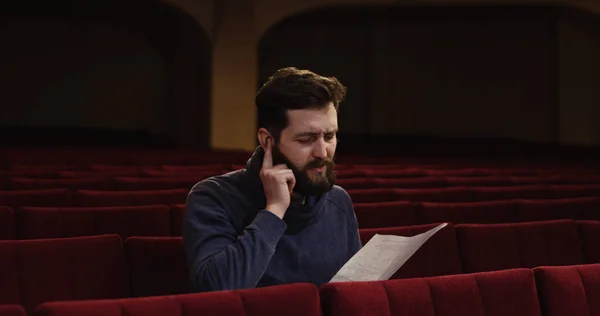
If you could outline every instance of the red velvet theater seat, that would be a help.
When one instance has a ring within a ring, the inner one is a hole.
[[[70,206],[72,202],[71,192],[67,189],[46,189],[44,190],[26,190],[4,191],[0,191],[0,206],[9,206],[14,208],[24,206],[53,206],[57,207],[66,206]]]
[[[392,188],[370,189],[347,190],[354,203],[369,203],[378,202],[401,201],[426,202],[471,202],[475,200],[473,192],[473,188],[461,187],[450,187],[446,188],[435,188],[413,189],[398,189]]]
[[[512,182],[517,186],[530,185],[555,184],[560,184],[565,183],[566,180],[561,176],[543,176],[540,175],[536,176],[515,176],[511,177]]]
[[[387,202],[400,200],[395,197],[395,189],[391,188],[377,188],[375,189],[362,189],[348,190],[348,193],[352,199],[353,203],[366,203]]]
[[[600,263],[600,247],[597,246],[600,244],[600,221],[590,221],[585,220],[581,221],[576,221],[577,226],[579,231],[580,238],[582,245],[585,258],[585,263]]]
[[[171,236],[170,211],[168,206],[159,205],[151,206],[97,207],[73,207],[61,208],[39,207],[24,207],[18,212],[19,234],[21,239],[52,238],[57,238],[112,234],[118,234],[124,239],[130,236]]]
[[[395,200],[400,200],[420,202],[469,202],[474,201],[474,198],[472,188],[464,187],[448,187],[446,188],[436,188],[414,189],[395,189],[394,196]]]
[[[130,293],[127,272],[127,266],[121,238],[117,235],[105,235],[101,236],[55,239],[0,241],[0,300],[0,304],[21,304],[29,313],[41,302],[54,301],[88,299],[117,298],[128,297]]]
[[[11,190],[30,190],[43,189],[66,188],[73,190],[87,189],[90,190],[107,190],[111,189],[111,183],[109,178],[103,177],[81,178],[50,179],[49,179],[12,177],[8,181],[8,185]]]
[[[416,178],[353,178],[339,179],[336,184],[347,190],[381,188],[431,188],[446,187],[445,179],[438,177],[418,177]]]
[[[491,176],[490,172],[482,169],[470,168],[465,169],[447,169],[437,170],[433,169],[431,170],[427,170],[427,174],[431,176],[452,177],[478,177]]]
[[[542,311],[546,316],[589,316],[600,315],[600,264],[592,264],[590,265],[581,265],[554,267],[539,267],[534,269],[537,283],[538,293],[540,303]]]
[[[135,169],[129,169],[124,168],[120,169],[108,169],[104,170],[82,171],[62,171],[58,174],[60,178],[84,178],[107,177],[126,176],[130,176],[134,177],[143,175],[141,170]]]
[[[429,176],[427,172],[423,170],[415,169],[348,169],[346,170],[337,170],[337,174],[339,179],[357,178],[408,178],[425,177]]]
[[[543,199],[551,197],[550,189],[546,186],[540,185],[533,185],[531,186],[520,186],[498,187],[480,187],[474,188],[476,199],[478,201],[492,201],[499,200],[522,199]]]
[[[417,225],[416,210],[417,204],[413,202],[401,201],[395,201],[393,202],[363,203],[355,203],[354,208],[358,223],[358,228],[371,228],[388,227]]]
[[[575,222],[571,220],[515,223],[505,224],[459,224],[455,226],[460,253],[463,265],[463,269],[465,273],[517,268],[532,268],[545,265],[553,266],[560,265],[583,264],[584,260],[583,252]]]
[[[451,222],[455,224],[464,223],[509,223],[514,221],[514,216],[515,202],[507,200],[505,201],[473,202],[459,203],[437,203],[421,202],[417,214],[420,223]]]
[[[149,169],[147,170],[158,169],[159,167],[155,165],[125,165],[103,164],[98,164],[92,163],[94,164],[89,165],[89,169],[94,170],[100,171],[109,170],[138,170],[136,171],[144,170]]]
[[[206,164],[204,165],[162,165],[158,168],[165,171],[181,172],[198,171],[207,171],[211,172],[215,170],[221,170],[226,169],[231,167],[227,164]]]
[[[507,176],[483,176],[481,177],[446,177],[445,180],[448,186],[466,186],[470,187],[481,186],[509,186],[513,185],[512,180]]]
[[[461,263],[460,259],[453,224],[449,224],[434,235],[391,277],[392,279],[405,278],[422,277],[455,274],[462,273]],[[386,235],[407,236],[414,236],[427,231],[442,223],[435,224],[412,226],[369,229],[360,229],[359,233],[363,245],[367,243],[375,234]]]
[[[33,170],[0,170],[0,178],[19,177],[45,178],[54,178],[59,175],[59,171],[48,169],[35,169]]]
[[[0,305],[0,316],[26,316],[25,310],[19,305]]]
[[[182,227],[185,210],[185,204],[175,204],[177,205],[172,205],[170,210],[171,220],[171,228],[172,236],[182,236]]]
[[[600,184],[600,175],[596,174],[592,174],[588,175],[587,174],[583,175],[577,175],[565,176],[565,183],[568,184]]]
[[[159,190],[137,191],[105,191],[83,190],[75,192],[74,196],[75,202],[79,206],[93,207],[110,206],[130,206],[153,205],[168,205],[185,203],[190,189],[173,189],[169,190]]]
[[[204,179],[205,178],[191,177],[160,178],[149,178],[127,177],[117,177],[115,180],[115,185],[117,190],[157,190],[180,189],[191,189],[195,184]]]
[[[35,311],[34,316],[142,316],[196,316],[293,316],[321,316],[321,309],[318,288],[311,284],[297,283],[278,286],[232,291],[220,291],[203,293],[111,300],[60,302],[45,303]]]
[[[516,210],[516,221],[537,221],[563,219],[575,219],[600,220],[600,198],[592,197],[584,197],[582,198],[556,199],[532,200],[521,200],[517,201]]]
[[[588,197],[600,197],[600,183],[595,185],[551,185],[550,188],[554,197],[557,198],[565,198]]]
[[[142,176],[148,177],[161,178],[189,178],[191,177],[199,179],[205,179],[214,176],[223,174],[230,171],[228,170],[202,170],[180,171],[174,171],[152,170],[145,170]]]
[[[15,228],[16,224],[13,211],[10,207],[6,207],[0,206],[0,240],[15,239]]]
[[[81,164],[41,164],[43,165],[35,164],[28,164],[12,163],[8,166],[8,170],[17,171],[54,171],[56,172],[66,170],[85,170],[87,167],[87,165]]]
[[[327,283],[320,290],[324,316],[358,316],[366,315],[389,316],[397,315],[428,316],[541,316],[537,296],[533,271],[528,269],[510,270],[471,274],[397,280],[361,282]]]
[[[126,240],[124,244],[125,249],[128,259],[132,296],[136,297],[175,294],[181,294],[190,292],[188,277],[188,268],[181,237],[131,237]]]

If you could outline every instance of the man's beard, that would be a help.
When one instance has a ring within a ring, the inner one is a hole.
[[[292,170],[296,181],[293,191],[304,196],[320,196],[331,190],[336,181],[335,170],[335,163],[333,159],[325,158],[316,158],[312,160],[304,166],[300,168],[294,164],[281,152],[277,146],[273,146],[272,155],[273,153],[273,165],[284,164]],[[313,178],[309,177],[308,170],[310,169],[322,167],[324,165],[326,166],[326,170],[322,173],[316,172]]]

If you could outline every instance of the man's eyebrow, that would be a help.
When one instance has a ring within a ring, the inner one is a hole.
[[[301,132],[297,134],[296,133],[295,137],[300,137],[313,136],[317,136],[321,133],[319,132]],[[338,132],[338,129],[333,129],[331,130],[325,131],[324,135],[325,134],[334,134]]]

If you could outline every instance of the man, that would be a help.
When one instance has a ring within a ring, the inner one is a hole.
[[[255,99],[259,119],[258,140],[260,145],[249,160],[245,169],[203,180],[193,187],[188,197],[183,225],[183,241],[190,271],[191,283],[196,291],[230,290],[299,282],[309,282],[318,286],[329,281],[335,274],[361,247],[353,205],[346,191],[335,185],[334,156],[337,144],[337,109],[345,94],[345,88],[337,79],[320,76],[312,72],[291,67],[278,70],[260,89]]]

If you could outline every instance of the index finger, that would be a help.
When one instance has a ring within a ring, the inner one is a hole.
[[[262,168],[264,169],[267,168],[272,168],[273,164],[272,153],[272,142],[271,138],[268,138],[266,144],[267,142],[266,147],[264,151],[265,152],[264,155]]]

